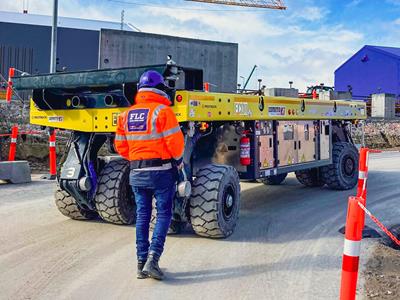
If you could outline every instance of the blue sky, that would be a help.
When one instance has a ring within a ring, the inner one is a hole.
[[[285,0],[288,10],[284,11],[239,8],[190,2],[179,0],[166,1],[124,0],[117,2],[106,0],[59,0],[61,16],[119,21],[121,9],[125,9],[125,20],[135,25],[143,31],[187,37],[233,42],[239,43],[239,76],[247,76],[255,63],[259,66],[251,84],[255,87],[257,78],[261,78],[268,87],[287,87],[290,80],[294,81],[294,85],[302,90],[308,85],[318,83],[333,84],[333,71],[365,44],[400,47],[400,0]],[[52,14],[52,0],[29,0],[29,13]],[[2,10],[22,11],[22,1],[2,0]]]

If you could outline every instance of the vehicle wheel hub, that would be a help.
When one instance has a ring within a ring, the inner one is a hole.
[[[352,176],[354,172],[355,168],[355,162],[349,157],[348,156],[345,160],[344,165],[344,172],[346,176]]]

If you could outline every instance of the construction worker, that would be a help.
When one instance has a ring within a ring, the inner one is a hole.
[[[136,235],[137,256],[138,262],[137,278],[142,279],[148,277],[162,280],[163,274],[159,267],[158,262],[163,251],[166,237],[171,221],[173,200],[176,189],[177,169],[183,169],[182,159],[184,148],[184,138],[174,113],[170,107],[171,103],[168,96],[165,92],[167,88],[162,75],[155,71],[149,70],[141,76],[138,86],[138,92],[135,99],[135,104],[119,116],[115,142],[116,149],[121,156],[130,161],[131,168],[130,181],[135,197],[137,208]],[[156,200],[157,218],[151,242],[149,244],[149,228],[152,210],[152,204],[153,196]]]

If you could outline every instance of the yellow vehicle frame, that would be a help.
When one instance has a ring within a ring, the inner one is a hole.
[[[366,104],[361,101],[353,101],[335,100],[325,101],[319,100],[261,96],[221,93],[214,93],[183,91],[176,92],[173,108],[179,122],[198,121],[210,122],[217,121],[275,120],[357,120],[366,119]],[[72,109],[62,110],[39,110],[32,100],[31,102],[30,123],[38,125],[87,132],[115,132],[118,115],[127,108]]]

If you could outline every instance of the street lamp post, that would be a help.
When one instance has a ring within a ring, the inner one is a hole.
[[[54,0],[53,5],[53,21],[52,26],[51,45],[51,49],[50,68],[50,73],[55,73],[56,71],[56,67],[57,47],[57,31],[58,11],[58,0]]]

